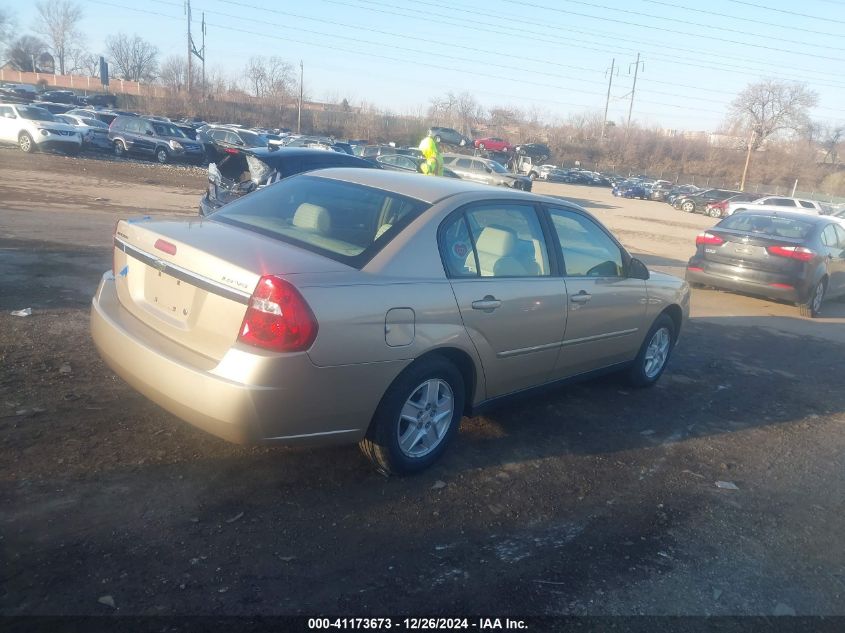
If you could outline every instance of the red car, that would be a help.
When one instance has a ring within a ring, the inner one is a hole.
[[[478,149],[502,152],[511,152],[513,148],[508,142],[503,139],[495,137],[479,139],[474,140],[474,147]]]

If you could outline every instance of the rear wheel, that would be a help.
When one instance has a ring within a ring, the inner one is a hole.
[[[22,132],[19,136],[18,143],[19,147],[23,152],[28,153],[33,152],[35,148],[35,144],[31,136],[26,132]]]
[[[122,140],[116,140],[113,145],[114,151],[115,156],[119,157],[123,157],[127,154],[127,150],[125,145]]]
[[[802,316],[813,318],[819,317],[826,290],[826,279],[823,278],[817,283],[806,302],[798,305],[799,309]]]
[[[708,211],[708,215],[713,218],[721,218],[722,213],[721,212],[718,208],[710,208]]]
[[[479,145],[479,149],[483,149],[482,150],[486,149],[484,143],[480,143]]]
[[[409,474],[422,471],[438,460],[456,434],[461,420],[464,404],[464,382],[461,374],[452,363],[441,357],[431,357],[417,362],[404,371],[387,390],[374,416],[366,437],[360,444],[361,450],[380,473],[387,474]]]
[[[674,321],[666,314],[662,314],[655,321],[645,338],[636,358],[627,373],[628,382],[633,386],[640,388],[653,386],[659,379],[665,369],[674,346],[676,338],[676,327]]]

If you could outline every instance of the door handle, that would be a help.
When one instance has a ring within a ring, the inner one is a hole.
[[[491,295],[487,295],[481,300],[473,301],[471,305],[473,309],[487,312],[491,312],[497,308],[500,307],[502,302]]]
[[[574,303],[584,304],[590,301],[593,296],[582,289],[579,293],[570,296],[570,301]]]

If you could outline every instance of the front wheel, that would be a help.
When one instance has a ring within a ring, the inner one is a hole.
[[[362,451],[380,473],[404,475],[422,471],[439,459],[457,432],[464,408],[464,383],[461,373],[446,358],[430,357],[413,364],[401,374],[387,390],[374,416],[366,437],[359,443]]]
[[[35,148],[35,144],[31,136],[26,132],[22,132],[19,137],[19,141],[18,143],[19,147],[23,152],[28,153],[33,152]]]
[[[687,201],[688,202],[684,202],[681,206],[681,210],[687,213],[693,213],[695,210],[695,205],[693,202]]]
[[[114,151],[115,156],[120,158],[123,157],[127,154],[127,149],[122,140],[116,140],[113,145]]]
[[[798,307],[801,315],[806,317],[815,318],[819,317],[826,290],[826,284],[823,278],[816,285],[805,303],[800,303]]]
[[[628,370],[627,377],[628,381],[632,386],[640,388],[653,386],[659,379],[665,369],[674,346],[677,333],[674,321],[666,314],[662,314],[657,318],[646,336],[637,356]]]
[[[166,164],[170,158],[169,154],[165,148],[161,147],[156,150],[156,154],[155,154],[157,162],[161,164]]]
[[[713,218],[721,218],[722,214],[720,210],[717,208],[710,208],[708,211],[708,215]]]
[[[486,149],[484,142],[479,144],[479,149],[484,150]]]

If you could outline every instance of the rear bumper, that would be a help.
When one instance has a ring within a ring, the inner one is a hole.
[[[117,300],[114,276],[109,271],[103,277],[92,303],[91,333],[99,353],[112,370],[139,392],[171,413],[194,426],[228,441],[241,444],[268,443],[319,445],[355,442],[363,438],[376,407],[388,386],[409,361],[348,365],[336,367],[317,367],[306,354],[275,354],[234,344],[219,362],[198,355],[163,337],[126,311]]]
[[[760,271],[723,264],[709,262],[693,256],[688,262],[685,278],[689,283],[697,283],[775,299],[793,302],[805,302],[809,293],[809,286],[801,279],[787,275]]]

